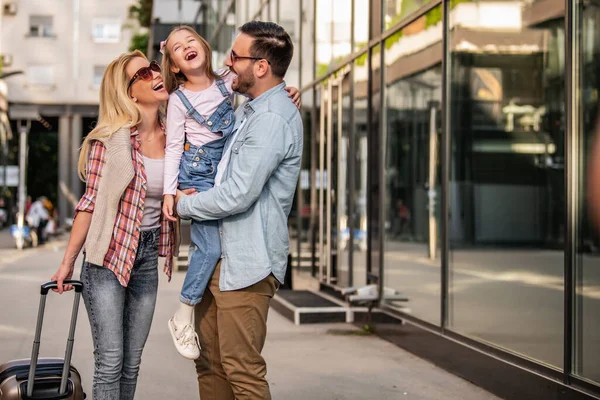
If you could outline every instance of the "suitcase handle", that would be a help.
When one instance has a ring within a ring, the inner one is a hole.
[[[50,378],[50,379],[43,379],[39,385],[42,389],[38,389],[38,393],[34,396],[23,395],[22,398],[24,400],[66,400],[71,398],[75,390],[74,387],[73,382],[69,381],[67,388],[65,392],[61,394],[56,394],[56,385],[61,381],[59,380]],[[19,385],[22,393],[28,382],[23,382]],[[84,393],[83,399],[86,398]]]
[[[33,344],[29,374],[29,378],[27,384],[27,396],[31,398],[33,394],[35,375],[38,360],[41,334],[45,309],[45,305],[46,299],[49,289],[57,287],[57,281],[51,281],[41,285],[41,293],[35,335]],[[78,309],[83,285],[82,281],[72,280],[68,280],[63,283],[75,286],[75,293],[70,326],[61,379],[59,395],[66,394],[68,389],[67,385],[73,348],[74,337],[76,325]]]
[[[50,289],[54,289],[58,287],[57,281],[50,281],[41,285],[41,295],[47,295]],[[62,285],[73,285],[75,289],[75,291],[81,293],[83,288],[83,284],[81,281],[75,280],[65,280]]]

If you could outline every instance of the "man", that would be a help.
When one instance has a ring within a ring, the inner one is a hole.
[[[269,303],[278,287],[284,281],[289,247],[287,220],[291,207],[301,165],[303,131],[301,117],[295,105],[289,101],[283,79],[293,56],[293,46],[290,38],[283,28],[274,23],[254,21],[241,26],[226,64],[238,77],[233,81],[233,89],[249,98],[236,112],[236,129],[231,135],[219,165],[214,189],[188,196],[178,193],[176,210],[180,217],[202,220],[220,220],[222,255],[202,301],[195,309],[196,328],[202,352],[196,363],[201,400],[272,399],[266,378],[266,364],[261,354],[266,336],[266,325]]]

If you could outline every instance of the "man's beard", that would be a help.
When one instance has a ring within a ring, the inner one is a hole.
[[[255,84],[255,78],[250,67],[243,71],[244,72],[238,73],[230,68],[231,71],[237,74],[237,83],[234,82],[232,85],[232,89],[237,92],[241,94],[246,94]]]

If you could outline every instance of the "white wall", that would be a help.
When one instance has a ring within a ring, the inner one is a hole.
[[[192,23],[201,3],[196,0],[181,0],[181,10],[179,7],[179,0],[154,0],[153,9],[153,19],[158,18],[160,19],[160,23],[168,24],[173,23]]]
[[[105,66],[120,54],[127,51],[133,31],[124,27],[127,22],[128,8],[135,0],[29,0],[17,2],[18,10],[16,16],[3,16],[0,45],[3,53],[13,55],[13,64],[5,70],[23,70],[25,74],[7,79],[10,102],[45,104],[98,104],[99,89],[93,86],[94,65]],[[98,18],[119,20],[121,24],[120,39],[115,43],[95,43],[92,34],[93,21]],[[53,17],[53,37],[29,37],[30,15],[47,15]],[[53,78],[52,85],[32,85],[30,81],[32,77],[27,75],[28,68],[38,65],[51,66]],[[9,2],[2,0],[2,4]]]

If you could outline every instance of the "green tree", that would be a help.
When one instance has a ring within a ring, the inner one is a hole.
[[[149,35],[146,31],[146,33],[138,33],[133,35],[130,42],[129,51],[139,50],[146,54],[148,47]]]
[[[135,19],[139,22],[142,27],[149,28],[151,25],[152,20],[152,16],[153,0],[138,0],[136,5],[132,5],[129,9],[129,17]]]
[[[143,28],[141,31],[135,32],[131,39],[129,51],[138,50],[142,51],[145,54],[147,54],[149,38],[149,31],[152,21],[152,16],[153,0],[137,0],[137,4],[133,5],[129,8],[129,17],[138,21],[139,25]]]

